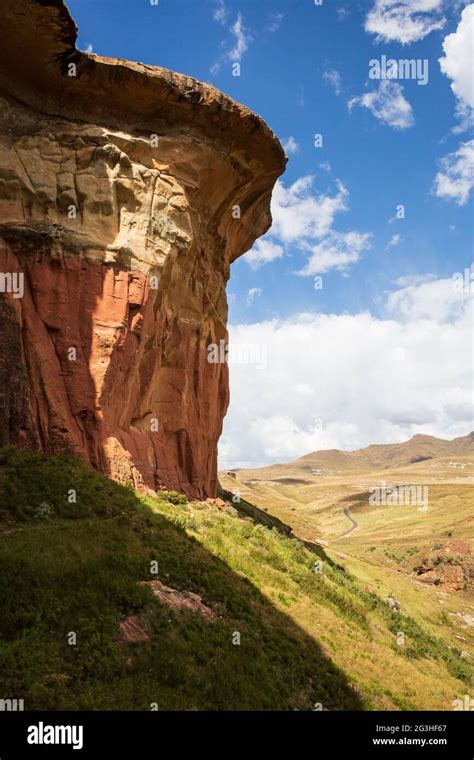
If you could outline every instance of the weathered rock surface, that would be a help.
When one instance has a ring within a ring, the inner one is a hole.
[[[443,565],[426,571],[418,575],[418,580],[424,583],[436,585],[451,592],[463,590],[467,587],[467,579],[465,571],[463,567],[459,565]]]
[[[199,498],[215,496],[217,479],[217,444],[228,403],[228,365],[207,363],[207,345],[227,339],[227,305],[225,289],[231,262],[244,253],[271,224],[269,207],[273,184],[284,169],[285,159],[279,142],[260,118],[207,84],[163,69],[83,53],[75,49],[76,28],[62,0],[17,0],[3,8],[0,59],[0,288],[2,339],[0,345],[0,444],[70,453],[120,481],[131,481],[136,488],[156,490],[161,484]]]
[[[152,581],[147,581],[142,584],[150,588],[154,595],[164,605],[176,610],[181,610],[183,609],[199,613],[208,620],[215,620],[215,615],[212,609],[204,604],[200,595],[190,591],[181,591],[167,586],[157,579]]]
[[[140,641],[147,641],[150,637],[143,628],[144,622],[140,616],[130,616],[119,623],[119,628],[117,642],[123,644],[131,644]]]

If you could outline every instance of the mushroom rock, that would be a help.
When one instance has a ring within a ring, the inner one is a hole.
[[[232,261],[246,252],[271,225],[270,202],[273,185],[285,169],[285,154],[273,133],[258,116],[209,85],[165,69],[81,52],[75,48],[77,29],[63,0],[17,0],[3,4],[0,64],[0,445],[73,455],[120,482],[130,482],[139,490],[175,489],[197,498],[215,497],[217,481],[217,445],[229,399],[227,364],[208,362],[208,345],[227,341],[226,285]]]

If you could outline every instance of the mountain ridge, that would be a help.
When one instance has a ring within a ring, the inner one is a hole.
[[[423,434],[416,434],[405,442],[390,444],[374,444],[352,451],[345,451],[337,449],[323,449],[314,451],[286,463],[274,464],[259,468],[234,468],[233,472],[251,472],[255,475],[274,475],[278,469],[283,471],[329,469],[338,472],[341,468],[345,471],[353,470],[362,471],[366,469],[394,469],[423,461],[442,457],[474,455],[474,431],[466,435],[449,440]]]

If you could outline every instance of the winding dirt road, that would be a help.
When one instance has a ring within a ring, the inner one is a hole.
[[[348,507],[344,507],[343,510],[345,516],[349,519],[351,523],[351,527],[342,533],[338,538],[342,538],[346,536],[356,529],[358,527],[359,527],[357,522],[352,516],[349,511]]]

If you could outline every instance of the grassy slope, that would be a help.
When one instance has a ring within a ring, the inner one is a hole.
[[[414,465],[389,473],[367,473],[315,478],[309,485],[289,485],[268,481],[239,481],[224,476],[220,479],[229,488],[237,489],[245,497],[291,525],[297,534],[310,539],[323,539],[329,544],[327,551],[336,557],[361,583],[383,597],[393,592],[406,612],[433,635],[441,638],[453,647],[459,647],[474,656],[474,630],[463,621],[463,616],[469,615],[474,618],[474,600],[470,588],[450,594],[440,587],[419,583],[416,579],[416,570],[426,558],[435,557],[454,541],[461,541],[468,547],[474,547],[474,523],[472,517],[472,477],[474,458],[463,456],[464,470],[450,467],[450,459],[442,458]],[[377,485],[382,479],[390,483],[420,483],[429,487],[429,510],[423,513],[413,506],[370,506],[368,498],[368,485]],[[344,506],[349,507],[351,515],[358,521],[358,528],[345,537],[339,537],[351,525],[343,511]],[[450,561],[468,566],[472,559],[453,556]]]
[[[344,570],[326,558],[321,575],[312,571],[316,557],[296,541],[238,516],[233,509],[222,511],[211,505],[187,502],[177,494],[162,494],[159,499],[141,497],[69,459],[5,450],[0,452],[0,596],[3,600],[0,621],[0,698],[24,698],[26,709],[149,709],[152,702],[161,709],[312,709],[317,701],[327,709],[451,709],[451,701],[466,692],[472,673],[457,651],[423,631],[414,620],[388,610],[375,594],[367,592]],[[159,578],[169,586],[199,592],[218,617],[211,623],[192,612],[173,612],[162,606],[139,581],[151,578],[150,561],[159,561]],[[119,620],[133,614],[142,614],[151,640],[131,645],[120,645],[115,642]],[[396,646],[396,633],[405,631],[406,646]],[[70,488],[77,491],[77,503],[69,505],[67,495]],[[77,632],[77,646],[67,645],[69,631]],[[232,646],[232,634],[241,633],[241,646]]]

